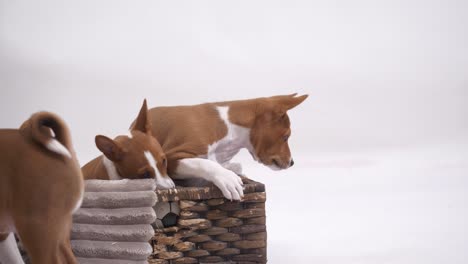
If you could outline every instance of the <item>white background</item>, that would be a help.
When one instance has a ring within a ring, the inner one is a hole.
[[[143,98],[147,98],[150,106],[191,104],[293,93],[310,94],[309,100],[290,112],[293,131],[290,143],[297,165],[287,171],[273,172],[256,164],[244,152],[239,156],[249,176],[266,183],[268,192],[269,263],[434,263],[466,263],[468,259],[468,148],[468,15],[468,1],[181,1],[0,1],[0,127],[17,127],[35,111],[48,110],[60,114],[71,127],[76,151],[83,164],[99,154],[94,145],[94,137],[97,133],[112,136],[125,132],[138,111]]]

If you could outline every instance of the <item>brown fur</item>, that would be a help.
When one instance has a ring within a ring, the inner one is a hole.
[[[142,151],[150,151],[157,162],[157,168],[162,175],[167,175],[167,160],[158,141],[151,135],[151,125],[149,118],[146,100],[145,99],[135,123],[131,128],[132,138],[125,136],[118,136],[113,140],[101,135],[96,136],[95,141],[98,148],[107,158],[113,162],[118,172],[120,177],[132,179],[149,178],[155,178],[155,172],[148,163]],[[82,168],[85,179],[101,179],[110,180],[109,176],[102,162],[103,156],[99,156],[88,163]]]
[[[202,156],[207,154],[208,146],[224,137],[227,132],[227,128],[214,107],[218,106],[229,106],[229,122],[251,129],[250,138],[259,161],[266,165],[276,164],[280,167],[285,168],[289,167],[290,152],[287,140],[290,134],[290,123],[287,111],[295,107],[306,99],[307,95],[299,96],[293,95],[287,95],[245,100],[211,103],[189,106],[157,107],[149,110],[152,126],[152,133],[159,141],[169,161],[169,174],[173,174],[177,167],[177,160]]]
[[[32,262],[45,264],[54,263],[77,263],[71,250],[69,239],[72,219],[72,211],[79,201],[83,188],[83,179],[80,168],[73,150],[68,129],[63,121],[55,115],[47,112],[41,112],[34,115],[22,125],[20,130],[14,129],[4,129],[0,130],[0,186],[0,233],[13,223]],[[72,158],[65,157],[46,148],[44,144],[52,138],[50,128],[54,133],[56,139],[72,153]],[[5,233],[0,236],[0,240],[6,239]]]

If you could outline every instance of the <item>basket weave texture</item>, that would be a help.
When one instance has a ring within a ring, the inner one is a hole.
[[[212,185],[205,187],[179,187],[175,189],[155,191],[159,201],[179,202],[180,214],[176,226],[160,229],[155,229],[155,235],[152,240],[153,252],[149,259],[149,263],[154,264],[222,263],[236,263],[240,264],[267,263],[267,234],[265,220],[265,203],[266,199],[265,186],[261,183],[256,182],[244,177],[244,198],[240,201],[230,201],[225,199],[219,189]]]

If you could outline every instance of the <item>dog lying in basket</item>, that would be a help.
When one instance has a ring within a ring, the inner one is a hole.
[[[151,129],[152,133],[160,143],[168,161],[168,172],[171,178],[181,180],[193,178],[200,178],[213,183],[220,189],[225,197],[230,200],[240,200],[243,195],[243,184],[238,175],[242,174],[242,169],[240,164],[229,162],[241,149],[246,148],[255,160],[274,170],[287,169],[294,164],[288,144],[288,139],[291,133],[289,117],[286,112],[306,100],[307,95],[298,96],[294,94],[287,95],[236,101],[209,103],[189,106],[158,107],[150,109],[148,114],[151,120]]]

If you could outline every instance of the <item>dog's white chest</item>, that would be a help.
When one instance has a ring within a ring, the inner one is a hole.
[[[228,116],[229,107],[222,107],[218,106],[217,109],[219,113],[220,117],[226,125],[228,130],[226,136],[219,140],[208,146],[207,158],[218,162],[222,164],[230,160],[238,153],[240,149],[250,146],[250,129],[233,124],[229,121]]]

